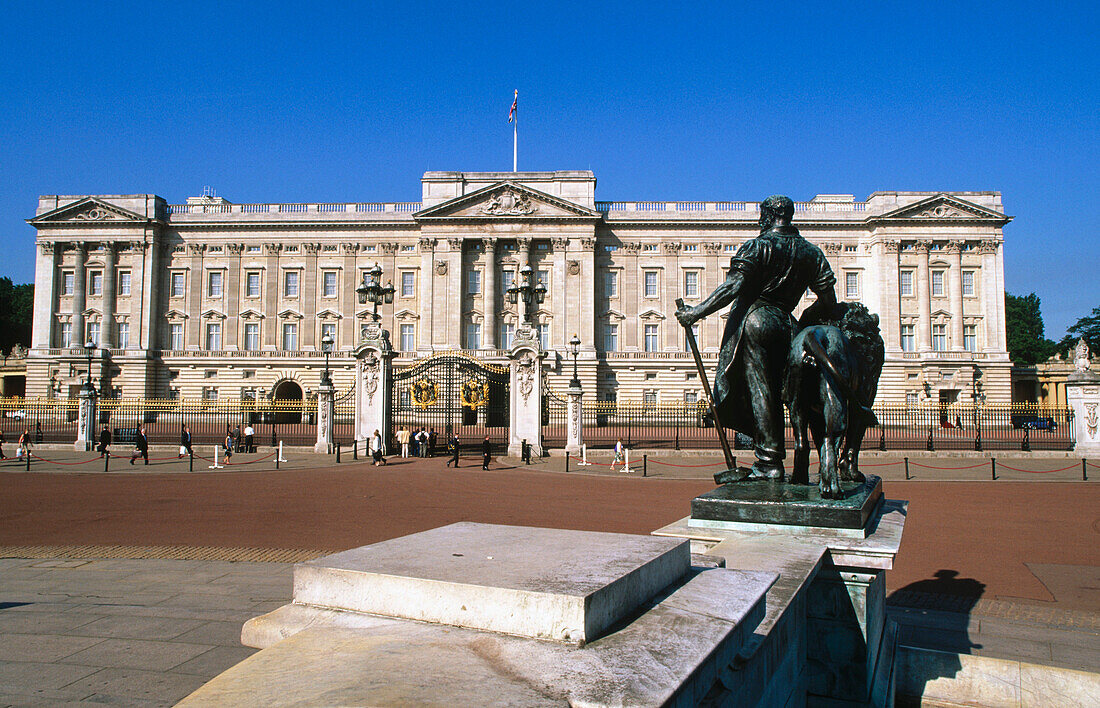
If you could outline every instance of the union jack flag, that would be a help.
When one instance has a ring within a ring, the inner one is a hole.
[[[511,123],[515,120],[517,116],[518,106],[518,88],[515,92],[515,97],[510,109],[508,118],[508,122]]]

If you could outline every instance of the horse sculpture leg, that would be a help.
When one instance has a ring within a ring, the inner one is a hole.
[[[847,406],[832,386],[827,381],[828,377],[823,375],[821,389],[824,418],[824,438],[820,448],[819,487],[823,498],[838,498],[842,496],[839,472],[840,443],[845,431],[847,420]]]
[[[809,484],[809,478],[808,474],[810,447],[807,435],[807,422],[804,417],[801,405],[791,406],[791,421],[794,437],[794,444],[793,467],[790,482],[794,484]]]

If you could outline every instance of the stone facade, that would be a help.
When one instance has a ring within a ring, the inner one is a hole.
[[[336,337],[332,376],[339,396],[354,383],[354,351],[373,306],[359,304],[355,292],[364,271],[378,263],[396,288],[394,303],[381,306],[382,324],[391,334],[397,368],[433,352],[461,348],[503,365],[521,314],[503,295],[518,268],[529,263],[549,289],[538,315],[551,388],[563,397],[572,374],[566,344],[575,332],[582,342],[578,367],[588,400],[678,402],[702,397],[701,387],[674,312],[677,296],[696,303],[718,285],[738,245],[758,233],[758,202],[596,202],[596,176],[586,171],[503,173],[426,172],[420,201],[401,203],[234,204],[217,197],[198,197],[176,206],[155,195],[42,196],[32,223],[38,234],[33,345],[28,358],[27,396],[74,396],[87,363],[81,341],[99,340],[92,373],[114,395],[152,397],[296,397],[316,390],[324,363],[319,343],[326,332]],[[881,317],[887,353],[878,402],[899,403],[935,400],[970,402],[981,392],[988,402],[1009,402],[1011,382],[1004,327],[1003,226],[1008,223],[998,192],[876,192],[860,203],[850,195],[823,195],[796,205],[795,226],[823,248],[838,277],[838,298],[860,300]],[[715,362],[725,316],[701,321],[698,339],[705,359]]]

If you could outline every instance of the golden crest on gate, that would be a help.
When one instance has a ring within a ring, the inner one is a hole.
[[[438,400],[438,384],[429,377],[425,376],[414,383],[411,387],[411,396],[414,404],[421,408],[425,408],[435,404]]]
[[[466,407],[475,408],[487,405],[489,396],[489,389],[488,384],[471,379],[466,381],[462,386],[461,391],[461,404]]]

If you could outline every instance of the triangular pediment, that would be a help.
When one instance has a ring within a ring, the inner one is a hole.
[[[342,319],[343,315],[335,310],[330,309],[326,309],[322,311],[317,313],[316,318],[328,320],[329,319]]]
[[[222,320],[227,319],[227,316],[223,313],[215,309],[209,309],[201,313],[201,318],[209,320]]]
[[[1011,217],[957,197],[945,194],[938,194],[882,215],[879,219],[886,220],[900,219],[905,220],[938,221],[986,221],[993,220],[1003,222],[1010,221]]]
[[[264,319],[264,314],[254,309],[250,308],[240,312],[238,316],[240,319],[247,320],[255,320]]]
[[[658,319],[662,320],[666,318],[662,313],[655,309],[651,308],[643,312],[638,315],[639,319]]]
[[[596,219],[600,217],[599,212],[512,181],[504,181],[425,209],[413,215],[416,220],[433,219],[465,219],[492,220],[538,219]]]
[[[299,320],[304,319],[304,316],[299,312],[293,309],[287,308],[277,314],[277,317],[281,319],[288,319]]]
[[[139,222],[144,223],[150,221],[149,218],[94,197],[86,197],[28,220],[30,224],[51,223]]]

